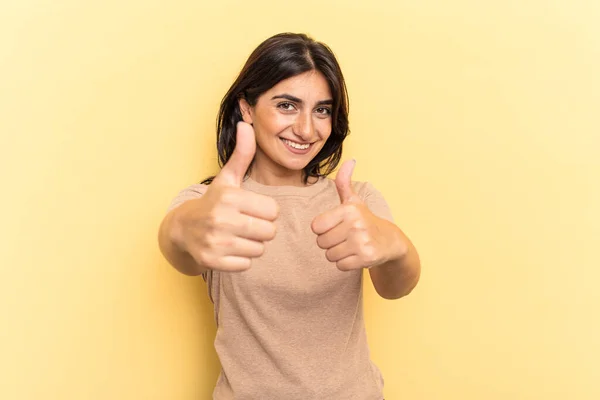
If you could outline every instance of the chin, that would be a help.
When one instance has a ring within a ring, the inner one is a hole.
[[[291,163],[287,162],[280,164],[280,165],[289,170],[294,171],[301,171],[309,164],[307,163],[301,163],[303,164],[295,163]]]

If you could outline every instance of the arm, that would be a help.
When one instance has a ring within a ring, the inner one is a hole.
[[[208,269],[201,265],[183,248],[182,233],[182,227],[181,220],[187,208],[192,207],[198,208],[200,205],[199,199],[193,199],[185,202],[167,213],[160,226],[158,235],[159,247],[163,255],[172,266],[180,272],[186,275],[193,276],[200,275]]]
[[[264,242],[274,239],[276,228],[274,222],[279,214],[279,206],[274,199],[241,189],[242,181],[254,157],[256,146],[255,134],[251,126],[243,122],[238,122],[236,134],[236,146],[234,152],[210,185],[194,185],[180,193],[162,222],[159,231],[159,246],[166,259],[178,270],[187,275],[200,275],[208,269],[232,272],[246,270],[251,267],[251,260],[261,256],[264,251]]]
[[[379,219],[380,230],[389,244],[391,252],[390,259],[376,266],[369,268],[370,277],[375,289],[380,296],[386,299],[397,299],[407,295],[412,291],[419,281],[421,268],[418,252],[408,237],[395,224],[383,219]]]
[[[393,222],[391,211],[381,193],[369,184],[364,185],[355,192],[350,178],[353,170],[353,162],[346,162],[341,168],[336,178],[337,189],[340,196],[341,205],[316,217],[311,226],[313,231],[317,236],[317,244],[326,251],[325,255],[328,260],[336,263],[337,268],[344,271],[356,269],[368,268],[372,282],[378,294],[385,299],[396,299],[409,294],[418,282],[420,274],[420,262],[416,249],[409,239]]]

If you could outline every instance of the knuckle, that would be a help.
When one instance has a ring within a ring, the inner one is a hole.
[[[214,233],[216,232],[208,232],[205,238],[206,249],[214,249],[218,244],[218,236]]]
[[[253,228],[254,222],[254,218],[248,215],[243,215],[242,218],[241,222],[241,226],[245,232],[251,232]]]
[[[235,189],[229,188],[224,190],[223,190],[221,194],[221,203],[226,205],[233,206],[238,204],[239,197],[239,193]]]
[[[214,258],[209,252],[203,251],[199,252],[193,256],[194,260],[201,265],[204,266],[211,268],[215,267]]]
[[[219,209],[212,213],[209,219],[208,228],[209,226],[209,232],[215,234],[218,232],[230,232],[233,228],[234,223],[232,222],[236,220],[234,220],[231,213],[223,209]]]
[[[224,249],[231,249],[234,244],[234,238],[230,236],[226,236],[220,238],[216,240],[216,242],[215,246]]]
[[[369,245],[364,247],[363,252],[363,259],[368,265],[375,263],[377,260],[377,253],[375,249],[371,245],[370,247]]]
[[[367,234],[363,229],[359,228],[351,228],[351,237],[354,244],[361,247],[368,245],[369,241],[369,238]]]
[[[357,218],[360,214],[360,212],[356,204],[351,203],[349,204],[345,204],[344,207],[344,213],[346,217],[351,218]]]
[[[207,235],[205,242],[206,244],[206,251],[212,254],[226,254],[230,248],[231,249],[234,244],[234,238],[230,235],[223,234],[219,233],[212,233]]]
[[[365,229],[366,225],[363,219],[361,218],[357,218],[353,220],[351,224],[351,228],[356,231],[362,231]]]
[[[211,213],[207,219],[207,225],[210,230],[213,231],[223,225],[224,221],[223,214],[221,213],[217,210],[215,210],[215,211]]]

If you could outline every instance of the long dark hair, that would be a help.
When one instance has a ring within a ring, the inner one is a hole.
[[[304,182],[307,183],[309,177],[320,177],[329,175],[337,166],[342,156],[342,143],[349,133],[349,125],[348,121],[349,103],[346,86],[341,69],[331,49],[326,45],[316,41],[304,34],[282,33],[271,37],[263,42],[252,52],[238,76],[222,100],[217,120],[217,146],[220,168],[224,166],[232,154],[236,144],[236,124],[243,119],[239,106],[239,99],[244,98],[250,106],[254,106],[261,95],[281,81],[308,71],[316,70],[323,74],[328,84],[333,97],[332,114],[332,132],[321,150],[304,169]],[[201,183],[210,184],[215,176],[206,179]]]

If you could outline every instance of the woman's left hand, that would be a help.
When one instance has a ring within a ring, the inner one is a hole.
[[[399,230],[393,223],[375,216],[353,190],[351,184],[351,177],[355,165],[355,161],[348,161],[343,164],[338,173],[335,181],[341,202],[339,206],[316,217],[313,221],[311,227],[313,231],[317,236],[317,245],[326,251],[326,257],[330,262],[335,262],[338,269],[345,271],[372,267],[380,265],[388,261],[404,257],[408,250],[407,244],[403,241]]]

